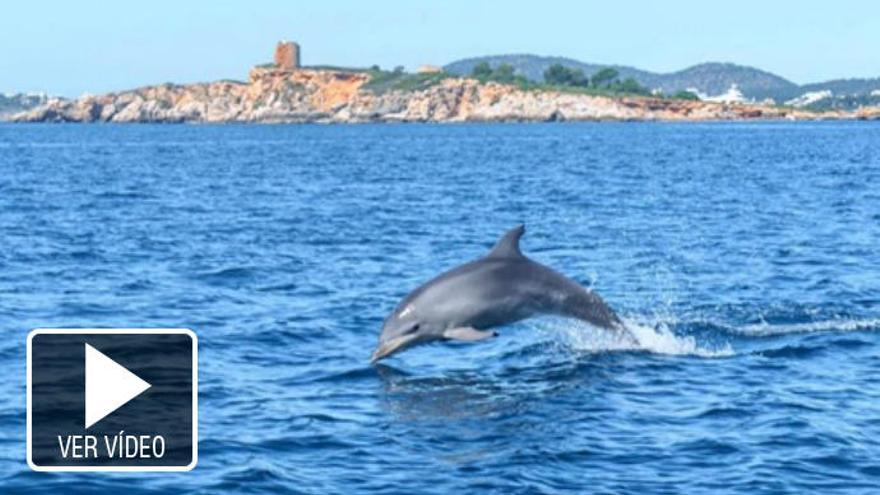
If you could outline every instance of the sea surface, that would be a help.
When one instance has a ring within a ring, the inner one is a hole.
[[[0,492],[7,493],[403,493],[877,493],[880,488],[880,123],[777,123],[686,124],[640,123],[291,126],[0,125]],[[36,327],[190,327],[200,336],[200,457],[196,470],[186,473],[35,473],[25,463],[25,338]],[[374,367],[368,362],[383,319],[410,290],[444,270],[485,254],[501,233],[524,222],[523,251],[596,291],[623,316],[641,342],[636,348],[578,322],[544,317],[503,327],[499,338],[476,344],[440,344],[412,349]]]

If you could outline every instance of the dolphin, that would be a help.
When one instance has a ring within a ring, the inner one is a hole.
[[[443,273],[414,290],[402,300],[384,322],[378,344],[371,357],[373,363],[411,347],[436,341],[453,340],[471,342],[481,341],[498,335],[492,328],[515,322],[538,314],[553,314],[575,318],[604,329],[623,334],[635,343],[635,339],[612,309],[596,294],[561,274],[526,257],[520,250],[519,242],[526,229],[521,225],[504,234],[487,255]]]

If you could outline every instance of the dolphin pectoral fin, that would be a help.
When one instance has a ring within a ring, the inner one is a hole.
[[[443,335],[446,339],[471,342],[480,341],[497,336],[497,333],[493,331],[488,331],[480,330],[470,327],[458,327],[446,330]]]

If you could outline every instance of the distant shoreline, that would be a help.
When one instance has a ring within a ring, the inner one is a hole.
[[[252,68],[248,82],[226,80],[206,83],[157,85],[100,95],[89,95],[74,99],[50,99],[43,105],[7,117],[11,122],[122,123],[251,123],[274,124],[308,123],[329,124],[369,123],[542,122],[581,121],[596,122],[661,121],[678,122],[793,120],[880,120],[880,108],[871,107],[853,111],[834,110],[819,113],[795,108],[736,103],[723,103],[643,96],[615,96],[547,89],[523,89],[515,85],[440,74],[413,75],[396,86],[383,87],[374,74],[367,71],[351,71],[335,69],[280,69],[271,65]]]

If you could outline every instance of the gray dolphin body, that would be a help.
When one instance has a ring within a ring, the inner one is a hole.
[[[371,361],[375,362],[415,345],[444,340],[479,341],[498,335],[491,328],[515,322],[539,314],[554,314],[576,318],[601,328],[623,333],[634,340],[619,318],[599,296],[557,272],[524,256],[519,247],[519,241],[525,231],[524,225],[507,232],[486,256],[448,271],[419,287],[404,298],[384,322],[378,345],[372,355]]]

